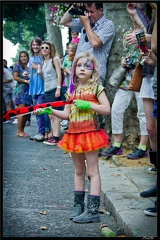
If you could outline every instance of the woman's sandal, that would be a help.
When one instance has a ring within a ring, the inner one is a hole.
[[[28,134],[24,132],[25,133],[17,133],[17,136],[20,137],[29,137],[29,135]]]

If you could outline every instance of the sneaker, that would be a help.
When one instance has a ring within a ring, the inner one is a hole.
[[[140,191],[140,196],[144,198],[151,197],[156,197],[157,195],[157,183],[156,185],[152,187],[148,190],[141,192]]]
[[[136,159],[143,158],[148,156],[147,150],[144,151],[144,150],[137,148],[136,149],[136,150],[126,156],[128,159]]]
[[[68,120],[64,120],[61,122],[61,126],[67,126],[68,128],[69,121]]]
[[[12,124],[18,124],[18,119],[14,119],[12,122]]]
[[[122,153],[122,148],[121,147],[119,148],[115,146],[111,146],[111,147],[107,149],[107,150],[102,153],[102,156],[106,156],[106,157],[114,155],[121,155]]]
[[[40,133],[36,134],[35,136],[31,136],[30,139],[31,140],[33,140],[39,142],[43,142],[45,138],[43,137],[45,136]]]
[[[44,141],[43,142],[44,144],[51,145],[58,145],[56,144],[60,141],[56,140],[53,136],[51,139]]]
[[[31,125],[30,121],[26,121],[25,127],[26,126],[30,126]]]
[[[12,120],[8,120],[2,123],[6,124],[12,124],[13,121]]]
[[[144,212],[147,216],[152,216],[156,217],[157,215],[157,203],[155,200],[155,207],[145,209]]]
[[[151,174],[157,174],[157,169],[155,167],[151,167],[149,168],[148,168],[147,172]]]

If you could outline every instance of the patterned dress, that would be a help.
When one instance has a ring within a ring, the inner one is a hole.
[[[21,104],[25,104],[26,106],[30,106],[32,103],[32,98],[29,94],[29,84],[25,83],[22,83],[17,81],[16,86],[14,91],[14,95],[13,100],[14,102],[17,106]],[[26,69],[23,69],[21,65],[20,64],[16,64],[14,67],[13,72],[18,72],[18,77],[19,77],[25,80],[29,80],[29,77],[25,77],[21,75],[25,72],[26,72]]]
[[[69,126],[67,131],[63,137],[61,141],[59,141],[58,146],[63,150],[76,153],[82,153],[91,151],[95,151],[101,148],[104,148],[110,145],[110,139],[108,135],[104,129],[100,129],[98,123],[98,119],[97,121],[98,114],[94,111],[90,109],[88,110],[83,109],[83,110],[78,109],[74,104],[71,104],[71,112],[69,116]],[[73,94],[71,97],[68,93],[67,98],[73,97],[73,100],[79,99],[95,103],[95,104],[99,104],[98,99],[99,94],[104,90],[103,86],[99,84],[94,84],[94,86],[90,86],[86,88],[76,89]]]

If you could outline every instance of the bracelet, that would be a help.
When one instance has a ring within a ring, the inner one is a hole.
[[[61,89],[61,86],[57,86],[57,89]]]

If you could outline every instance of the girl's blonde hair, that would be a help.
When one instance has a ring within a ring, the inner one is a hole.
[[[48,45],[50,48],[50,58],[54,58],[56,55],[56,50],[55,46],[52,42],[44,41],[43,41],[41,45],[42,46],[44,44]],[[44,55],[43,57],[42,52],[41,54],[43,59],[44,59]]]

